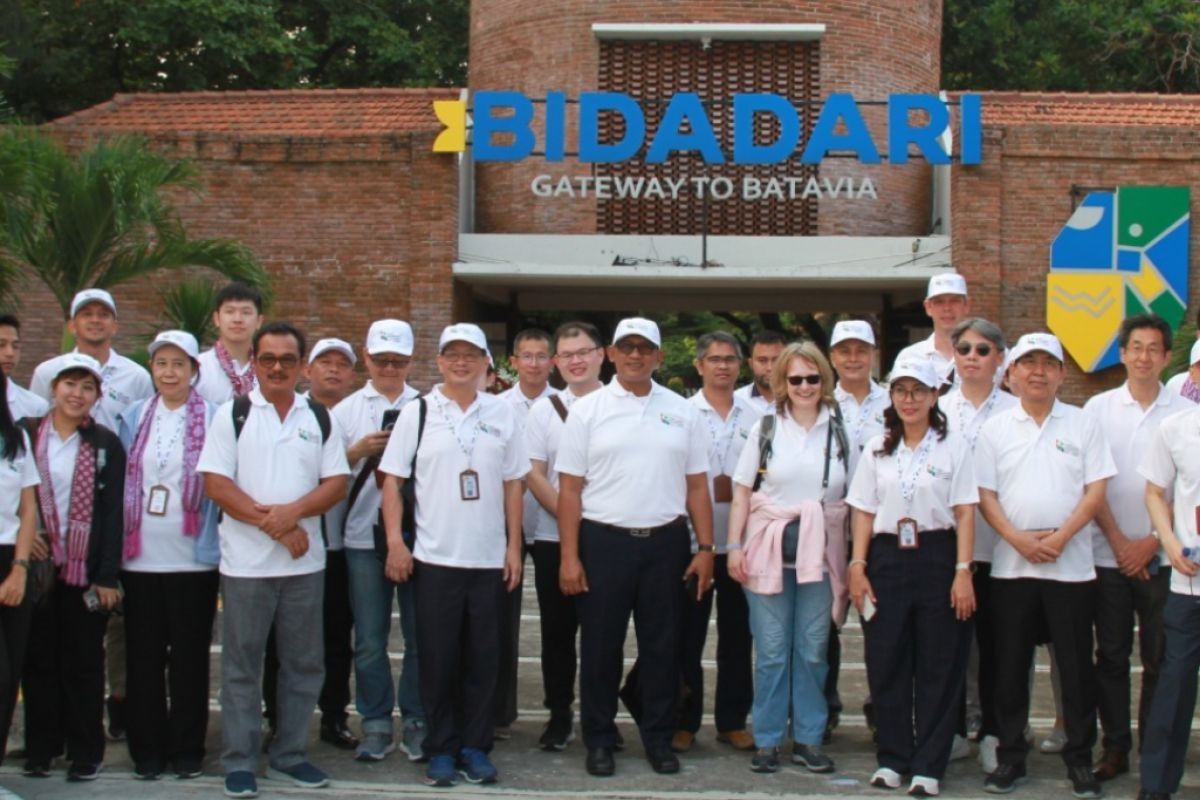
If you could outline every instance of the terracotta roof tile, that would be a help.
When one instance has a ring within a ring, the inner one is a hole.
[[[984,123],[994,125],[1032,124],[1135,127],[1200,127],[1200,95],[1049,93],[1010,92],[981,92]]]
[[[109,101],[48,123],[51,128],[134,132],[151,135],[169,133],[229,133],[248,136],[342,137],[382,135],[440,130],[431,105],[434,100],[459,98],[459,89],[439,88],[435,89],[371,89],[297,90],[118,94]]]

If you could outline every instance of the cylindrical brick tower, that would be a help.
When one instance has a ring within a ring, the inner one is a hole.
[[[939,89],[942,0],[879,0],[869,3],[832,0],[760,0],[752,4],[730,0],[678,0],[650,3],[634,0],[472,0],[469,86],[472,91],[510,89],[541,99],[550,91],[563,91],[573,99],[584,91],[612,90],[660,98],[671,92],[698,91],[712,96],[749,91],[789,94],[799,107],[834,93],[852,93],[859,102],[885,100],[892,93],[934,93]],[[884,236],[929,234],[930,169],[918,159],[910,164],[866,166],[848,158],[829,158],[814,173],[836,185],[840,178],[872,179],[878,200],[822,199],[803,208],[791,199],[769,209],[766,220],[748,218],[763,211],[715,204],[704,212],[709,233],[739,234]],[[479,233],[573,234],[614,233],[690,233],[687,220],[663,221],[664,215],[680,214],[679,208],[610,208],[602,201],[535,197],[529,185],[537,174],[593,175],[598,168],[569,159],[553,165],[536,156],[520,162],[477,165],[476,228]],[[604,23],[822,24],[825,33],[808,45],[714,40],[708,48],[700,41],[632,43],[634,50],[623,49],[624,43],[598,39],[591,26]],[[886,118],[883,106],[861,105],[875,142],[886,152]],[[568,153],[574,150],[575,126],[568,121]],[[801,174],[799,160],[784,169],[789,174]]]

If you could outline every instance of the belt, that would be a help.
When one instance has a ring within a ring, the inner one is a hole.
[[[685,524],[685,518],[681,516],[669,522],[655,527],[629,528],[590,520],[584,520],[589,524],[607,530],[631,536],[635,538],[648,538],[658,533],[673,529]]]

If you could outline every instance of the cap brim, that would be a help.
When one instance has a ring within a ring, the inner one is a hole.
[[[367,348],[368,355],[377,355],[385,353],[389,353],[407,356],[412,356],[412,349],[404,350],[398,345],[383,345],[372,348]]]

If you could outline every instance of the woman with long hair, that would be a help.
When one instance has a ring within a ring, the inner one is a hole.
[[[891,406],[885,411],[885,433],[867,443],[846,500],[853,508],[850,595],[863,620],[869,690],[876,709],[878,767],[870,782],[879,788],[898,789],[903,775],[911,775],[910,796],[936,796],[948,762],[960,710],[971,634],[969,619],[975,608],[972,574],[974,515],[978,497],[970,451],[958,436],[947,435],[946,418],[937,405],[940,378],[930,363],[922,359],[897,362],[890,377]]]

